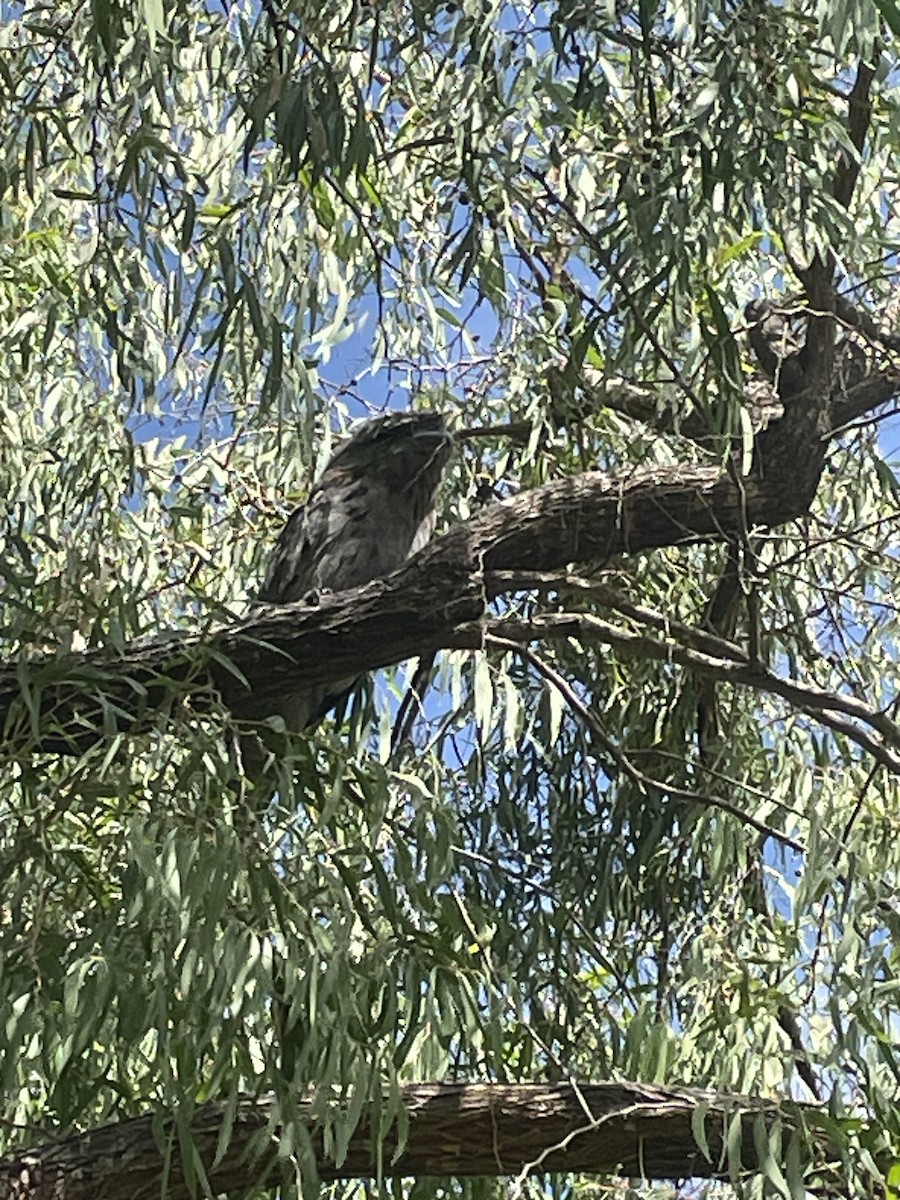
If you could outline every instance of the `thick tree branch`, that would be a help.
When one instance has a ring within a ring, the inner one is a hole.
[[[732,538],[748,527],[773,527],[805,512],[815,493],[822,459],[819,446],[788,454],[773,436],[782,422],[770,428],[773,468],[741,480],[714,467],[642,468],[614,476],[594,472],[558,481],[491,506],[438,539],[393,576],[354,591],[322,596],[319,604],[269,607],[232,626],[203,635],[135,644],[117,658],[98,652],[20,663],[0,672],[0,718],[8,746],[15,752],[77,752],[111,734],[146,730],[176,702],[187,702],[193,712],[211,708],[219,696],[237,719],[257,720],[279,710],[278,699],[308,685],[326,684],[441,648],[474,646],[478,621],[494,591],[485,581],[484,572],[561,569],[571,563],[601,563],[660,547]]]
[[[298,1102],[301,1118],[308,1117],[315,1162],[321,1181],[375,1177],[380,1170],[387,1177],[449,1175],[471,1177],[523,1176],[530,1171],[573,1172],[657,1179],[694,1177],[725,1178],[762,1170],[765,1139],[758,1126],[781,1127],[782,1145],[797,1137],[801,1163],[825,1163],[824,1141],[802,1136],[799,1129],[816,1125],[817,1108],[740,1096],[631,1083],[590,1085],[539,1085],[427,1084],[406,1086],[402,1097],[409,1131],[401,1138],[393,1127],[378,1157],[370,1130],[381,1122],[374,1111],[350,1136],[345,1157],[338,1164],[324,1154],[321,1134],[312,1118],[313,1100]],[[168,1200],[187,1200],[193,1193],[184,1180],[180,1140],[172,1121],[162,1121],[160,1131],[151,1114],[55,1140],[0,1160],[0,1200],[43,1200],[64,1195],[67,1200],[130,1200],[134,1195],[158,1195],[164,1181]],[[223,1107],[208,1104],[194,1114],[192,1134],[213,1195],[233,1196],[257,1181],[277,1187],[278,1133],[268,1127],[276,1110],[273,1099],[245,1097],[240,1103],[223,1147]],[[172,1150],[171,1171],[165,1172],[165,1148]]]
[[[830,251],[815,254],[808,266],[793,264],[795,273],[803,286],[808,317],[803,350],[787,359],[793,367],[790,379],[781,382],[779,391],[785,407],[784,417],[778,424],[774,442],[766,446],[767,429],[760,437],[759,445],[775,455],[776,469],[784,469],[779,457],[792,443],[796,451],[803,442],[824,441],[834,424],[828,399],[833,380],[837,323],[835,315],[836,304],[833,284],[836,256]],[[871,118],[871,89],[876,70],[868,64],[860,63],[848,98],[847,132],[855,153],[844,152],[840,155],[831,188],[833,197],[843,209],[849,206],[859,174],[861,157]]]
[[[872,112],[871,87],[877,71],[873,65],[862,62],[858,66],[854,83],[848,96],[848,109],[847,130],[850,141],[856,151],[856,157],[843,154],[836,171],[832,190],[835,199],[844,209],[849,206],[858,179],[861,163],[861,157],[870,125]]]
[[[805,478],[794,455],[789,478],[745,479],[737,482],[716,468],[643,468],[618,476],[590,473],[556,482],[489,507],[435,541],[397,574],[354,591],[322,596],[320,604],[267,607],[244,621],[209,634],[134,645],[118,658],[99,652],[21,663],[0,672],[0,718],[8,745],[15,751],[74,752],[113,733],[145,730],[181,696],[188,696],[192,712],[211,708],[219,695],[237,719],[258,719],[278,710],[278,698],[306,685],[328,683],[441,648],[473,646],[473,628],[491,595],[483,571],[557,569],[573,562],[606,562],[632,552],[732,536],[747,523],[769,527],[804,512],[814,492],[817,476]]]
[[[838,432],[850,422],[862,418],[900,395],[900,369],[876,373],[845,392],[835,397],[832,408],[832,432]]]
[[[638,421],[662,434],[677,434],[708,448],[716,446],[717,438],[711,434],[707,418],[698,410],[679,411],[668,399],[661,404],[661,395],[671,389],[672,384],[634,384],[617,377],[607,377],[601,372],[589,366],[583,366],[577,383],[584,395],[586,409],[593,412],[606,407],[632,420]]]
[[[867,312],[854,305],[847,296],[836,294],[835,299],[835,314],[845,328],[856,331],[870,343],[891,351],[900,350],[900,334],[882,326]]]

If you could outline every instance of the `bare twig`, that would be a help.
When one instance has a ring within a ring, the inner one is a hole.
[[[893,774],[900,774],[900,757],[888,747],[900,748],[900,728],[884,714],[853,698],[780,677],[761,664],[753,664],[739,647],[730,646],[728,654],[718,657],[672,642],[659,641],[647,635],[630,632],[590,614],[546,614],[527,620],[503,620],[487,623],[488,634],[515,642],[526,642],[551,637],[569,637],[599,640],[635,657],[675,663],[723,682],[736,683],[779,696],[863,748]],[[865,724],[881,736],[877,738],[853,722]]]
[[[519,642],[490,634],[486,639],[487,644],[517,653],[534,667],[542,677],[556,689],[573,712],[590,731],[624,774],[645,794],[654,793],[676,798],[726,812],[744,824],[800,854],[806,854],[803,844],[720,797],[680,788],[668,781],[658,781],[638,770],[617,744],[606,734],[596,717],[578,696],[565,677],[527,646]]]

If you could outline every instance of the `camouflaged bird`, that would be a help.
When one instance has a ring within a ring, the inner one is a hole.
[[[258,600],[267,603],[287,603],[307,598],[312,604],[321,591],[338,591],[357,587],[393,572],[428,542],[436,525],[435,495],[451,450],[452,440],[440,413],[394,413],[366,422],[333,455],[305,503],[290,516],[276,544]],[[309,689],[290,698],[280,712],[289,728],[300,729],[316,722],[345,696],[356,680],[340,680],[326,688]]]

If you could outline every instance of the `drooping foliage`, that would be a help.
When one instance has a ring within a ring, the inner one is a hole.
[[[709,464],[751,479],[758,424],[748,399],[764,374],[748,343],[748,301],[775,301],[791,338],[816,314],[804,285],[823,262],[846,305],[834,335],[882,379],[895,369],[898,118],[893,3],[531,4],[516,0],[179,3],[99,1],[6,7],[0,27],[0,303],[2,662],[21,671],[23,707],[44,721],[31,661],[205,629],[245,614],[276,533],[352,421],[382,408],[437,407],[460,433],[442,494],[440,532],[497,499],[584,471]],[[414,1079],[624,1078],[827,1101],[849,1174],[887,1162],[900,1134],[896,1061],[897,805],[897,494],[891,407],[863,406],[798,452],[797,473],[828,444],[814,501],[790,522],[525,579],[491,603],[492,635],[481,652],[445,651],[413,692],[411,666],[379,674],[338,717],[283,741],[268,803],[242,774],[239,731],[225,707],[192,711],[189,681],[150,734],[119,731],[114,709],[81,754],[62,757],[9,745],[0,777],[1,1142],[158,1108],[178,1113],[184,1138],[196,1104],[260,1090],[277,1093],[287,1170],[310,1167],[295,1100],[317,1086],[337,1158],[367,1099]],[[708,677],[649,645],[692,646],[683,626],[728,639],[794,689],[718,679],[712,756],[696,736]],[[863,66],[872,64],[871,119],[856,142],[847,98]],[[709,625],[729,562],[739,564],[727,622]],[[780,379],[761,380],[777,422]],[[851,195],[841,194],[841,173],[859,169]]]

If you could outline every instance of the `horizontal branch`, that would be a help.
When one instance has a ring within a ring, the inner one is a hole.
[[[892,369],[875,373],[853,387],[835,397],[832,407],[832,420],[834,431],[838,432],[850,422],[861,418],[900,396],[900,371]]]
[[[248,619],[209,633],[134,643],[118,656],[102,651],[20,662],[0,672],[0,720],[8,746],[15,752],[75,753],[109,735],[144,731],[187,694],[192,712],[206,711],[221,701],[237,719],[257,720],[279,711],[279,699],[305,687],[331,683],[443,648],[471,648],[473,622],[478,622],[495,590],[486,583],[485,572],[560,569],[571,563],[604,563],[629,553],[731,537],[747,527],[775,525],[807,511],[819,474],[806,476],[794,460],[788,479],[778,475],[735,481],[729,473],[710,467],[649,467],[614,475],[592,472],[554,482],[489,507],[436,540],[394,575],[349,592],[322,595],[316,605],[269,606],[255,610]]]
[[[781,1125],[781,1152],[802,1121],[815,1125],[817,1109],[748,1097],[631,1083],[519,1085],[439,1083],[406,1086],[402,1096],[406,1128],[401,1137],[395,1124],[388,1132],[379,1156],[371,1133],[385,1118],[371,1109],[350,1135],[340,1163],[324,1155],[321,1131],[313,1121],[313,1111],[321,1112],[321,1099],[298,1102],[300,1120],[307,1122],[319,1180],[412,1176],[502,1177],[539,1172],[572,1172],[657,1179],[696,1177],[725,1178],[762,1170],[765,1139],[759,1128]],[[149,1114],[52,1141],[0,1160],[0,1200],[36,1200],[65,1195],[66,1200],[130,1200],[135,1195],[159,1195],[164,1182],[168,1200],[185,1200],[194,1193],[185,1181],[181,1162],[185,1147],[173,1120],[159,1122]],[[277,1187],[279,1133],[270,1127],[277,1110],[274,1099],[244,1097],[230,1126],[220,1105],[205,1105],[194,1114],[191,1131],[212,1194],[236,1195],[255,1182]],[[166,1171],[166,1152],[172,1153],[171,1171]]]

